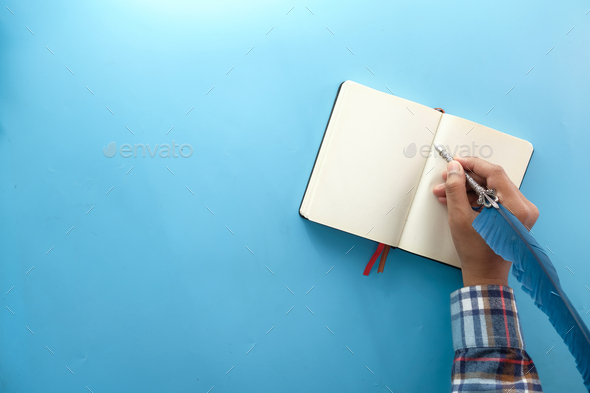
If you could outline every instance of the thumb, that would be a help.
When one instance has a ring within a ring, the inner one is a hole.
[[[468,224],[471,224],[474,214],[468,199],[466,189],[466,179],[464,170],[461,164],[457,161],[453,160],[447,164],[447,178],[445,186],[449,218],[450,223],[462,223],[462,221],[469,221]]]

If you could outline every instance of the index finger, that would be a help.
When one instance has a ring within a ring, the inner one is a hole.
[[[503,172],[503,170],[501,166],[493,164],[487,161],[477,157],[463,157],[457,156],[453,158],[460,162],[463,166],[468,168],[468,170],[486,179],[495,174],[499,174]]]
[[[477,157],[456,157],[455,159],[467,168],[467,170],[472,172],[486,179],[486,186],[491,189],[496,189],[499,197],[502,194],[521,198],[522,196],[518,188],[510,179],[504,170],[502,166],[494,164]]]

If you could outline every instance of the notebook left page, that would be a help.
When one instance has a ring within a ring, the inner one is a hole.
[[[309,220],[366,238],[397,247],[426,159],[415,153],[422,146],[430,146],[442,114],[432,108],[373,89],[351,81],[346,81],[341,86],[300,209],[300,214]]]

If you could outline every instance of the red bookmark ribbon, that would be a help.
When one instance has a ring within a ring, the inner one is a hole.
[[[367,264],[363,274],[367,276],[369,275],[369,273],[377,259],[382,252],[384,248],[385,244],[381,243],[380,242],[377,248],[377,249]]]

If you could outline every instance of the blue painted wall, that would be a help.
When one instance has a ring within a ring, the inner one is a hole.
[[[297,212],[339,84],[348,79],[428,105],[531,141],[536,150],[521,189],[542,212],[535,229],[538,240],[556,254],[552,257],[567,292],[588,324],[590,272],[586,254],[589,214],[582,197],[589,194],[588,169],[589,15],[587,2],[396,2],[257,2],[105,1],[95,4],[72,1],[5,1],[0,10],[0,292],[4,306],[0,313],[0,390],[7,392],[128,392],[191,391],[295,392],[360,391],[449,392],[453,356],[448,295],[462,285],[460,271],[396,250],[391,253],[384,274],[361,275],[376,243],[303,220]],[[583,392],[583,385],[570,354],[545,317],[520,289],[516,290],[526,342],[546,392]],[[190,144],[194,153],[189,157],[105,157],[102,149],[111,144]]]

